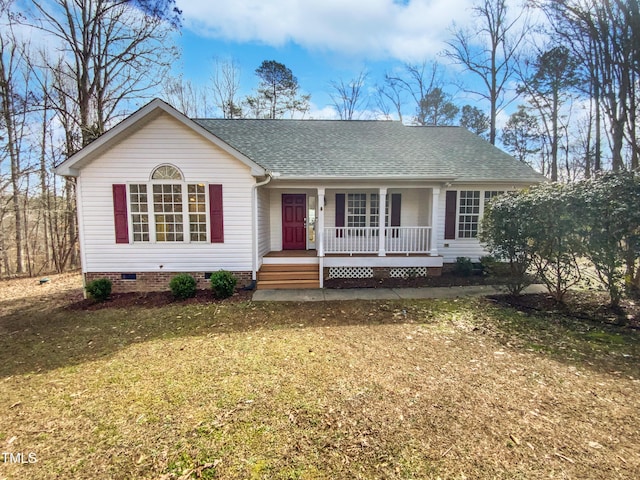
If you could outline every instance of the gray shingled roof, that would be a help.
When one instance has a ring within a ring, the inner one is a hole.
[[[221,119],[195,119],[198,124],[258,164],[273,172],[279,172],[283,179],[289,177],[318,178],[393,178],[454,179],[458,181],[509,181],[536,182],[544,178],[530,168],[462,127],[418,127],[404,126],[401,122],[381,121],[283,120]]]

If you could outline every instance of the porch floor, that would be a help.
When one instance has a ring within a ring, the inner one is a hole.
[[[314,248],[313,250],[289,250],[275,251],[271,251],[264,256],[266,257],[272,257],[276,258],[289,257],[317,257],[317,252]]]
[[[304,257],[308,258],[317,256],[317,250],[314,249],[310,250],[293,250],[271,251],[263,256],[270,258],[277,258]],[[377,252],[372,252],[370,253],[355,253],[351,254],[345,253],[326,253],[324,257],[376,257],[378,256]],[[385,257],[431,257],[430,253],[412,253],[408,254],[402,253],[387,253]]]

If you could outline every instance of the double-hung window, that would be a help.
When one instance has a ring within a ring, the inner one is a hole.
[[[157,242],[184,242],[183,200],[183,193],[181,184],[153,184],[153,208],[155,224],[155,234]]]
[[[380,216],[380,197],[378,193],[346,193],[345,223],[346,227],[350,229],[348,234],[362,236],[367,232],[371,236],[377,236]],[[398,224],[399,226],[399,219],[400,194],[395,194],[387,197],[385,205],[385,227],[389,225],[392,200],[394,195],[398,197],[396,200],[398,208]]]
[[[480,220],[489,201],[496,196],[504,193],[504,191],[492,190],[481,191],[479,190],[462,190],[460,191],[451,191],[447,192],[445,212],[445,239],[473,239],[477,238]]]
[[[473,238],[477,237],[480,212],[480,191],[460,191],[458,225],[458,238]]]
[[[149,224],[147,188],[147,184],[133,184],[129,186],[130,194],[130,201],[131,221],[133,233],[133,242],[148,242],[150,239],[149,228]]]
[[[347,228],[361,228],[367,226],[367,193],[349,193],[347,196]]]

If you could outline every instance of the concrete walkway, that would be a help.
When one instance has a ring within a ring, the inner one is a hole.
[[[482,296],[505,292],[506,290],[497,286],[490,286],[482,285],[480,286],[433,287],[407,288],[372,288],[350,289],[295,289],[261,290],[255,291],[252,297],[253,301],[288,301],[299,302],[322,301],[353,300],[386,300],[409,299],[438,299],[471,296]],[[542,285],[535,284],[525,289],[524,293],[537,293],[546,292],[546,288]]]

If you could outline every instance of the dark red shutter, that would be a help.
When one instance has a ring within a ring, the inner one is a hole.
[[[445,221],[445,226],[444,239],[455,239],[456,226],[457,208],[457,191],[446,191]]]
[[[392,227],[401,225],[401,194],[395,193],[391,195],[391,203],[390,222],[390,226]],[[392,229],[392,237],[396,239],[399,235],[399,229]]]
[[[345,193],[337,193],[335,197],[336,201],[335,212],[335,227],[345,227]],[[336,237],[342,237],[344,232],[341,230],[336,230]]]
[[[211,239],[211,243],[224,243],[224,227],[223,204],[222,184],[209,184],[209,199],[210,217]]]
[[[113,194],[113,199],[115,234],[116,244],[129,243],[127,204],[127,190],[125,184],[112,184]]]

